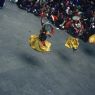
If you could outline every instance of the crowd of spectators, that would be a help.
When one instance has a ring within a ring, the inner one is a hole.
[[[11,0],[9,1],[16,2],[17,6],[21,9],[23,9],[30,13],[32,13],[37,16],[40,16],[42,21],[45,18],[49,19],[47,20],[49,21],[57,27],[57,29],[63,29],[67,30],[68,33],[75,37],[79,37],[85,41],[87,41],[89,36],[93,35],[94,33],[95,35],[95,1],[93,0]],[[6,1],[4,0],[0,0],[0,2]],[[0,4],[0,7],[2,7],[2,4]]]
[[[67,30],[67,32],[75,37],[79,37],[85,40],[86,41],[90,35],[95,34],[95,1],[93,0],[18,0],[17,5],[18,7],[27,11],[28,12],[32,13],[37,16],[41,16],[41,17],[43,20],[45,16],[52,24],[54,24],[57,28],[58,29],[63,29]]]

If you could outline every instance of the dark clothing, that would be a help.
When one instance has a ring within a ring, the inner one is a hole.
[[[23,0],[18,0],[17,5],[20,6],[18,5],[22,4]]]
[[[45,33],[41,33],[39,36],[40,41],[45,41],[47,39],[47,35]]]
[[[42,30],[40,30],[40,32],[39,37],[40,41],[45,41],[47,38],[47,34],[45,33],[47,33],[44,26],[43,28],[42,26]]]
[[[5,0],[0,0],[0,7],[3,7]]]

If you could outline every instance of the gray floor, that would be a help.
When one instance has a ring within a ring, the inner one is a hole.
[[[40,25],[40,21],[38,17],[36,17],[32,14],[30,14],[25,11],[18,9],[16,5],[8,2],[7,1],[5,7],[1,10],[0,11],[0,95],[95,95],[95,45],[91,45],[87,43],[80,41],[80,45],[78,51],[74,52],[70,49],[69,49],[64,46],[65,42],[66,39],[68,35],[64,31],[56,30],[55,36],[49,39],[52,43],[52,52],[46,53],[42,53],[35,51],[28,46],[27,39],[30,34],[37,34],[39,33]]]

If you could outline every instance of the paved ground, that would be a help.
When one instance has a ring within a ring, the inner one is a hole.
[[[39,32],[40,26],[40,21],[38,17],[36,17],[32,14],[30,14],[25,11],[18,9],[16,5],[6,2],[6,5],[4,9],[0,10],[0,95],[95,95],[95,45],[91,45],[87,43],[80,41],[80,45],[79,49],[75,53],[70,49],[68,49],[64,46],[66,38],[69,35],[62,31],[58,30],[55,35],[50,39],[52,43],[52,52],[46,53],[40,53],[31,49],[28,45],[27,40],[28,36],[31,34],[36,34]],[[31,33],[29,32],[31,29]]]

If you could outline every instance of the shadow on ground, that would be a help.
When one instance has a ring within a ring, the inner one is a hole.
[[[95,57],[95,45],[94,44],[86,43],[80,41],[80,47],[83,53],[88,56]]]
[[[43,61],[40,57],[32,55],[32,53],[30,54],[31,53],[21,52],[17,54],[17,55],[21,61],[25,64],[25,63],[29,65],[40,66],[41,66],[41,64]]]
[[[89,47],[84,47],[83,50],[84,53],[89,56],[94,57],[95,57],[95,49],[93,49]]]
[[[69,62],[72,61],[69,55],[69,58],[68,55],[67,56],[66,51],[58,50],[57,49],[56,54],[59,58],[67,63],[71,63]]]

